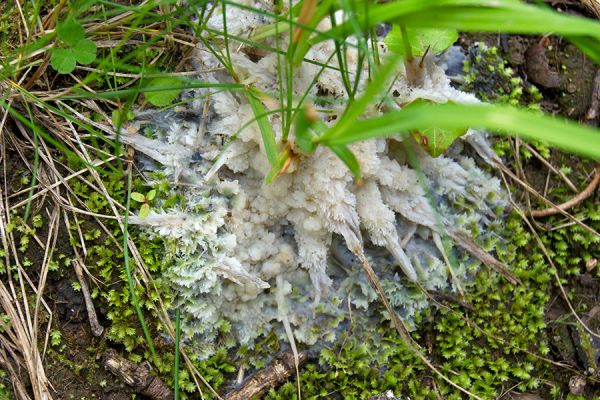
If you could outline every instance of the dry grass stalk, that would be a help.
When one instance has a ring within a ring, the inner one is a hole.
[[[528,214],[534,218],[540,218],[558,214],[562,211],[565,211],[578,205],[591,196],[597,188],[600,183],[600,165],[595,167],[595,173],[594,177],[586,187],[578,194],[569,200],[561,204],[541,210],[531,210]]]

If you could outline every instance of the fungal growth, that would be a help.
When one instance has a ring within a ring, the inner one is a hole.
[[[498,180],[477,166],[494,158],[484,137],[471,131],[438,158],[431,157],[407,135],[361,142],[350,146],[360,165],[363,177],[358,183],[343,162],[325,146],[307,155],[297,148],[293,134],[283,141],[284,129],[281,108],[294,107],[303,94],[314,105],[319,118],[332,127],[344,111],[348,96],[339,74],[335,44],[327,41],[310,48],[303,62],[287,77],[283,71],[281,56],[274,52],[265,53],[230,39],[231,75],[209,48],[198,44],[191,61],[201,80],[212,83],[241,83],[264,94],[260,99],[282,151],[285,146],[291,154],[287,165],[269,185],[264,180],[271,170],[256,116],[245,90],[192,89],[182,95],[187,104],[164,112],[140,111],[121,139],[136,149],[147,171],[160,172],[186,201],[176,206],[156,205],[147,217],[129,219],[165,241],[165,257],[173,262],[167,277],[176,292],[173,306],[182,310],[184,335],[191,342],[201,343],[200,351],[205,357],[214,351],[217,341],[228,346],[252,345],[257,338],[273,331],[283,335],[291,329],[297,341],[309,344],[335,337],[335,328],[356,308],[365,319],[374,314],[377,295],[370,287],[359,264],[367,262],[374,267],[393,306],[409,325],[415,313],[428,305],[426,291],[463,291],[482,262],[497,267],[495,259],[487,254],[498,241],[498,217],[506,205]],[[401,65],[389,91],[368,108],[367,115],[378,115],[391,107],[400,108],[419,98],[431,101],[477,102],[474,96],[455,90],[431,54],[421,61],[423,81],[416,87],[405,80]],[[230,35],[247,38],[266,21],[255,12],[229,6],[225,12]],[[367,83],[370,63],[360,61],[356,48],[348,47],[346,61],[351,81],[356,80],[359,96]],[[268,46],[287,48],[285,35],[263,39]],[[221,11],[209,21],[209,27],[223,30]],[[292,89],[292,96],[279,97],[280,85]],[[373,49],[385,57],[385,44]]]

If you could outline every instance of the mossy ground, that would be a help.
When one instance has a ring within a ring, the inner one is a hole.
[[[545,398],[575,397],[567,393],[570,375],[588,373],[589,383],[585,394],[589,399],[597,397],[596,376],[597,350],[595,342],[580,327],[561,299],[554,273],[558,274],[577,312],[584,316],[597,304],[600,275],[597,268],[586,268],[600,258],[598,236],[558,215],[545,219],[537,232],[548,253],[544,253],[517,213],[506,215],[506,232],[511,241],[497,256],[511,268],[522,282],[514,286],[496,274],[483,269],[464,299],[432,296],[438,304],[420,315],[413,336],[423,347],[426,354],[451,380],[483,398],[497,398],[509,391],[538,393]],[[58,399],[130,399],[132,393],[99,365],[106,347],[116,348],[131,360],[139,363],[148,362],[168,385],[173,386],[174,346],[166,334],[157,312],[159,297],[167,308],[171,295],[168,283],[159,278],[170,265],[161,255],[164,244],[135,229],[130,230],[148,270],[154,278],[154,286],[136,285],[135,291],[143,310],[158,356],[157,360],[152,359],[133,306],[123,266],[122,234],[116,222],[107,219],[104,232],[91,218],[82,218],[69,233],[63,225],[58,234],[59,244],[49,272],[48,296],[54,303],[55,316],[50,327],[50,341],[45,361],[50,381],[61,390]],[[350,322],[334,344],[323,347],[301,370],[302,398],[323,398],[358,399],[390,390],[400,396],[412,398],[463,398],[461,394],[439,379],[409,350],[385,320],[359,330]],[[252,349],[231,350],[223,346],[209,360],[193,363],[207,381],[222,394],[232,385],[239,366],[261,368],[267,357],[287,346],[271,334]],[[21,211],[15,212],[11,229],[15,232],[25,268],[35,277],[43,255],[36,246],[34,235],[46,240],[48,217],[41,212],[43,203],[35,201],[31,220],[23,221]],[[79,284],[71,266],[74,250],[86,248],[86,264],[95,280],[91,287],[92,296],[106,334],[96,339],[90,332]],[[523,82],[516,71],[508,71],[500,56],[490,73],[499,72],[507,80],[489,94],[487,100],[536,105],[539,93]],[[537,150],[565,172],[581,189],[585,184],[586,173],[591,165],[537,145]],[[82,176],[71,195],[81,200],[96,214],[110,214],[110,204],[88,184],[90,176]],[[111,197],[123,205],[126,201],[126,178],[120,165],[114,164],[112,168],[98,169]],[[9,153],[13,178],[7,185],[12,193],[28,187],[32,177],[16,153]],[[600,230],[600,208],[596,197],[586,201],[571,212],[595,230]],[[157,198],[174,203],[184,201],[172,193],[166,181],[149,188],[140,177],[134,183],[134,190],[145,194],[151,189],[157,190]],[[15,32],[10,32],[10,19],[17,17],[16,9],[5,10],[0,5],[0,41],[9,45],[16,40]],[[181,367],[178,386],[183,390],[182,398],[200,398],[188,369]],[[297,396],[295,381],[291,380],[266,394],[266,399],[291,399]],[[543,167],[525,150],[519,167],[537,177]],[[572,195],[560,182],[549,185],[548,195],[557,203]],[[5,373],[0,370],[0,399],[11,398],[11,385]],[[512,141],[498,143],[498,150],[511,160]],[[123,84],[116,78],[96,81],[98,87]],[[14,266],[0,264],[0,272],[4,277],[15,272]],[[568,361],[570,368],[559,367],[549,361]],[[539,190],[544,186],[542,179],[532,179]],[[523,199],[521,192],[515,188],[517,201]],[[546,256],[551,258],[558,270],[553,270]],[[203,387],[205,398],[214,397]],[[584,279],[589,286],[578,285]]]
[[[496,398],[508,389],[540,393],[558,398],[567,394],[568,372],[549,363],[547,359],[560,360],[562,356],[555,341],[547,341],[548,324],[554,324],[546,315],[549,299],[556,294],[553,284],[553,271],[545,256],[517,213],[506,216],[506,229],[512,240],[497,256],[511,267],[522,283],[515,286],[489,270],[482,270],[465,298],[435,297],[438,305],[421,314],[417,322],[418,330],[412,335],[424,348],[428,356],[452,380],[483,398]],[[48,364],[50,372],[67,368],[73,377],[99,398],[104,394],[116,395],[124,390],[107,374],[98,382],[98,359],[107,346],[120,348],[132,361],[139,362],[151,359],[132,305],[122,268],[122,257],[103,233],[87,221],[82,223],[90,270],[102,283],[91,291],[108,332],[103,339],[95,339],[90,335],[83,305],[80,299],[73,314],[60,309],[54,325]],[[434,376],[401,341],[386,320],[358,330],[350,323],[335,344],[322,348],[301,371],[303,398],[330,398],[359,399],[389,390],[411,398],[461,398],[461,394]],[[567,287],[574,275],[581,275],[585,262],[599,258],[595,236],[575,225],[540,234]],[[236,354],[223,347],[214,357],[196,366],[216,389],[228,387],[241,364],[262,366],[263,355],[276,352],[287,345],[273,336],[266,338],[255,350],[243,349]],[[165,381],[172,385],[173,345],[164,339],[163,328],[157,321],[153,302],[159,294],[168,302],[169,286],[157,279],[155,293],[140,285],[136,288],[159,355],[159,365],[154,367]],[[56,257],[56,270],[51,273],[52,286],[64,300],[72,301],[80,296],[75,275],[65,272],[72,256],[66,246]],[[149,270],[158,277],[167,266],[160,257],[160,243],[149,241],[142,232],[132,231]],[[42,233],[43,217],[34,217],[35,224],[29,230],[21,227],[16,217],[14,230],[22,230],[19,242],[25,255],[31,246],[29,238],[36,233]],[[600,230],[600,210],[593,198],[581,205],[578,211],[589,216],[590,226]],[[290,399],[296,397],[296,385],[291,381],[269,392],[266,399]],[[95,212],[106,212],[107,204],[81,186],[76,195],[93,205]],[[124,197],[122,178],[107,174],[111,195]],[[194,399],[196,389],[183,368],[180,374],[180,387]],[[579,313],[594,305],[589,301],[577,303]],[[563,322],[576,326],[568,313],[561,317]],[[159,186],[159,196],[168,196],[168,188]],[[554,225],[561,217],[553,217],[545,223]],[[112,233],[119,240],[119,231],[115,223]],[[141,191],[147,190],[139,180],[135,186]],[[99,382],[101,390],[92,390],[90,385]],[[63,287],[68,280],[73,285],[69,288]],[[65,375],[57,372],[55,376],[64,379]],[[581,363],[575,354],[573,361]]]

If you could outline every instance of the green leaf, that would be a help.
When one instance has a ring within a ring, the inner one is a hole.
[[[73,46],[73,55],[77,62],[83,65],[88,65],[96,59],[96,54],[97,50],[96,46],[92,40],[88,39],[82,39]]]
[[[311,110],[309,105],[297,114],[295,125],[296,144],[304,153],[313,153],[318,145],[313,141],[314,137],[312,130],[315,120],[313,115],[314,109]]]
[[[383,21],[394,21],[407,27],[430,28],[445,28],[463,31],[518,33],[546,33],[551,26],[552,33],[571,37],[592,37],[600,40],[600,24],[591,19],[571,16],[520,2],[491,0],[441,0],[433,1],[411,0],[381,3],[370,7],[369,12],[357,16],[357,22],[364,31]],[[318,33],[309,40],[311,45],[334,38],[343,40],[349,35],[354,33],[351,21],[347,21],[327,31]]]
[[[247,98],[252,108],[260,130],[266,154],[270,164],[274,169],[277,165],[278,151],[274,133],[264,107],[259,98],[259,94],[256,90],[248,89],[247,92]]]
[[[125,122],[129,120],[129,116],[128,113],[123,113],[125,112],[121,109],[116,109],[112,111],[111,118],[114,126],[117,127],[122,126]]]
[[[52,68],[61,74],[67,74],[71,72],[75,69],[76,64],[76,60],[70,47],[65,49],[53,49],[51,56],[50,61]]]
[[[146,201],[146,197],[142,194],[137,192],[132,192],[131,194],[131,198],[135,201],[142,203],[143,203]]]
[[[154,190],[150,190],[145,196],[147,201],[151,201],[155,198],[157,191],[153,189]]]
[[[265,178],[265,183],[268,184],[272,182],[276,178],[283,173],[284,173],[291,160],[290,157],[291,156],[290,151],[288,146],[286,149],[279,154],[275,160],[271,170]]]
[[[339,132],[349,129],[356,123],[358,119],[364,112],[377,98],[383,90],[386,84],[389,84],[389,79],[397,70],[396,68],[401,60],[399,57],[388,57],[386,61],[375,72],[372,80],[361,97],[355,101],[347,108],[342,116],[333,127],[320,137],[321,140],[334,136]]]
[[[153,89],[150,91],[146,91],[144,94],[145,98],[153,105],[159,107],[166,106],[175,100],[181,91],[180,87],[181,83],[180,79],[176,77],[160,77],[150,80],[146,87],[148,89]]]
[[[537,140],[557,147],[567,151],[594,158],[600,158],[600,131],[595,129],[556,117],[549,116],[530,111],[502,105],[445,103],[441,104],[424,104],[415,105],[377,117],[360,121],[333,135],[324,134],[316,140],[327,146],[351,143],[375,137],[393,136],[405,132],[428,129],[433,126],[443,129],[483,128],[511,135],[517,135],[525,139]]]
[[[437,55],[444,51],[454,43],[458,38],[458,34],[457,30],[447,29],[415,28],[407,28],[408,38],[410,43],[413,56],[423,56],[427,50]],[[404,47],[400,25],[394,25],[391,31],[389,32],[384,41],[389,50],[401,56],[404,56]]]
[[[58,25],[56,31],[58,37],[63,41],[69,45],[74,46],[85,36],[85,31],[81,24],[72,18],[70,18]]]
[[[435,127],[431,127],[411,132],[411,135],[415,141],[433,157],[438,157],[459,137],[463,135],[467,132],[467,128],[449,129],[443,129]],[[405,108],[413,106],[417,104],[436,104],[432,102],[424,99],[418,99],[403,107]]]
[[[360,165],[354,154],[350,150],[346,145],[334,145],[328,147],[343,161],[353,174],[354,177],[357,181],[361,179],[361,170]]]
[[[144,218],[148,216],[150,210],[150,206],[146,203],[144,203],[141,207],[139,212],[139,216],[140,218]]]

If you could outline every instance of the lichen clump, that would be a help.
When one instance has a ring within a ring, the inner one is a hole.
[[[323,147],[308,156],[297,149],[291,134],[286,143],[293,155],[285,171],[268,185],[263,182],[270,169],[260,130],[246,92],[199,89],[184,94],[189,105],[165,112],[140,112],[122,139],[150,159],[145,164],[147,170],[159,171],[178,184],[176,190],[186,198],[186,204],[168,208],[157,205],[146,218],[131,218],[132,222],[145,226],[165,239],[165,257],[175,261],[167,276],[175,291],[174,305],[182,310],[184,337],[202,343],[201,351],[205,356],[213,352],[218,341],[228,346],[251,345],[256,338],[275,330],[284,336],[282,322],[290,325],[297,340],[307,344],[336,337],[335,329],[348,315],[348,309],[361,308],[367,317],[377,297],[361,272],[360,262],[369,262],[376,270],[394,307],[407,322],[428,304],[426,290],[463,290],[481,262],[469,255],[476,241],[491,251],[497,241],[498,216],[506,205],[497,179],[482,171],[468,154],[480,153],[479,160],[490,161],[492,153],[482,136],[471,131],[444,156],[432,158],[405,136],[367,141],[350,146],[362,168],[362,180],[358,184],[349,170],[329,149]],[[267,95],[260,101],[273,111],[286,102],[278,97],[280,80],[285,78],[277,54],[257,52],[239,43],[229,41],[232,77],[208,48],[198,45],[192,62],[201,80],[214,83],[240,82]],[[336,69],[321,68],[318,63],[337,67],[334,43],[325,42],[311,48],[305,57],[317,63],[304,62],[294,70],[292,90],[294,100],[305,94],[323,106],[317,110],[321,119],[332,126],[349,99]],[[475,97],[452,88],[443,71],[428,57],[423,60],[423,83],[416,87],[408,83],[400,69],[398,78],[392,83],[386,107],[401,107],[418,98],[436,101],[476,102]],[[225,17],[229,34],[244,38],[265,22],[254,12],[229,6],[224,17],[217,11],[208,26],[219,30]],[[283,135],[281,113],[273,112],[268,117],[279,144]],[[350,72],[350,78],[358,80],[359,92],[365,88],[368,69],[366,62],[360,75]],[[358,56],[351,47],[347,52],[348,71],[357,71]],[[271,46],[285,46],[286,37],[264,39]],[[374,103],[366,112],[373,116],[384,112],[384,107]],[[385,54],[385,45],[379,43],[375,50]],[[462,149],[465,142],[477,152]]]

